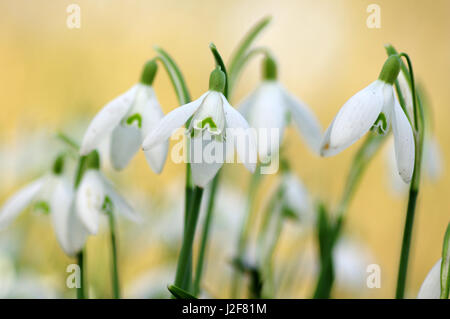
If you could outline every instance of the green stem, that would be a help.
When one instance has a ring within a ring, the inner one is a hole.
[[[113,291],[113,295],[114,299],[120,299],[120,285],[118,267],[117,241],[116,234],[116,229],[113,211],[107,211],[109,221],[110,235],[111,246],[112,258],[112,277]]]
[[[180,105],[188,104],[191,100],[191,98],[185,81],[180,69],[171,56],[166,51],[159,47],[155,46],[154,48],[158,55],[157,59],[162,63],[165,69],[168,74]],[[191,178],[191,167],[190,167],[189,158],[186,165],[185,186],[185,196],[184,219],[184,237],[186,234],[188,224],[189,214],[193,204],[194,188]],[[183,279],[182,287],[189,287],[191,282],[192,266],[192,254],[190,254],[186,263],[186,275]],[[189,149],[189,145],[188,143],[187,149]]]
[[[419,98],[416,93],[415,88],[414,75],[411,61],[408,55],[402,52],[400,56],[405,57],[407,61],[409,72],[413,103],[414,117],[414,125],[415,157],[414,170],[410,186],[408,203],[403,234],[402,247],[401,246],[400,258],[397,281],[396,294],[396,299],[404,299],[409,257],[409,253],[411,245],[412,235],[417,199],[419,191],[423,144],[424,122],[423,109]]]
[[[155,45],[154,50],[160,55],[156,58],[162,62],[168,74],[173,86],[180,104],[183,105],[187,103],[191,100],[189,92],[186,83],[182,74],[179,68],[175,62],[172,58],[166,51],[159,47]]]
[[[249,50],[247,54],[241,57],[241,58],[238,62],[233,72],[230,72],[229,77],[230,88],[234,88],[235,87],[241,73],[245,65],[251,61],[251,59],[259,54],[261,54],[266,57],[271,57],[271,55],[268,49],[264,47],[259,47]],[[232,96],[233,91],[230,89],[229,95]]]
[[[328,229],[327,233],[330,238],[324,243],[319,243],[319,247],[321,251],[320,258],[321,271],[320,271],[313,298],[329,298],[334,281],[333,250],[339,238],[348,208],[361,179],[371,159],[374,155],[376,151],[380,148],[385,137],[370,132],[353,159],[351,167],[338,208],[334,224],[328,225]]]
[[[85,277],[84,270],[85,272],[84,261],[85,263],[84,257],[84,253],[82,249],[77,255],[77,261],[78,265],[80,268],[80,286],[81,287],[77,288],[77,299],[84,299],[88,297],[86,293],[85,292]]]
[[[80,299],[84,299],[88,296],[87,295],[85,291],[86,277],[84,273],[85,269],[84,264],[84,252],[82,249],[77,255],[77,262],[80,268],[80,286],[77,290],[77,298]],[[81,156],[79,159],[77,168],[75,176],[75,180],[74,185],[75,189],[77,189],[80,183],[85,170],[87,156]]]
[[[244,220],[240,233],[237,245],[237,250],[235,259],[241,262],[244,257],[246,247],[249,234],[251,222],[254,209],[254,204],[257,191],[261,179],[260,168],[259,162],[253,175],[252,175],[249,188],[249,192]],[[236,270],[235,269],[234,274],[232,281],[231,294],[231,298],[237,298],[240,287],[241,276],[240,271]]]
[[[406,282],[407,270],[409,255],[414,219],[416,203],[418,194],[418,190],[410,189],[407,211],[404,229],[400,259],[398,275],[396,294],[396,299],[403,299],[404,295],[405,288]]]
[[[186,283],[185,277],[191,272],[192,262],[192,249],[200,207],[203,192],[203,188],[196,187],[194,190],[192,205],[191,209],[189,213],[185,231],[184,232],[183,241],[179,257],[176,274],[175,281],[176,286],[189,292],[190,283]]]
[[[206,252],[207,244],[209,237],[209,232],[211,225],[213,217],[214,205],[214,201],[218,186],[219,182],[220,170],[211,183],[211,187],[210,192],[208,198],[208,203],[204,225],[201,240],[199,254],[197,261],[196,270],[196,274],[194,284],[194,295],[197,296],[200,291],[200,286],[205,260],[204,262]]]

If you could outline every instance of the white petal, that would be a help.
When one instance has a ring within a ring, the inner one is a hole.
[[[105,197],[105,193],[102,181],[97,170],[86,170],[76,193],[76,211],[79,218],[91,234],[96,234],[98,231],[100,214],[103,212],[102,208]]]
[[[395,195],[402,196],[408,191],[409,185],[405,183],[398,173],[395,150],[394,141],[392,136],[387,143],[386,148],[386,159],[388,168],[387,173],[389,180],[391,189]]]
[[[105,195],[109,196],[114,206],[114,210],[121,214],[126,218],[132,221],[137,222],[141,219],[139,217],[136,213],[132,207],[128,203],[116,190],[114,186],[103,174],[98,174],[103,184]]]
[[[114,129],[111,137],[110,144],[110,155],[112,166],[117,170],[121,170],[125,168],[136,153],[140,149],[142,141],[141,133],[139,129],[133,125],[119,124]]]
[[[397,168],[400,175],[405,183],[410,183],[414,169],[415,152],[414,135],[410,124],[405,114],[397,100],[396,99],[392,114],[392,123],[395,147],[395,151],[397,163]]]
[[[293,122],[294,122],[297,128],[304,138],[306,142],[313,151],[317,153],[319,152],[320,145],[322,137],[322,128],[314,114],[306,104],[285,90],[285,96]]]
[[[215,176],[221,167],[222,167],[223,163],[191,163],[192,175],[193,183],[198,186],[204,188]]]
[[[413,105],[412,94],[409,83],[407,80],[405,75],[403,71],[401,70],[397,78],[399,85],[401,93],[406,104],[406,109],[410,118],[412,119],[413,117]]]
[[[225,128],[225,119],[223,107],[222,94],[218,92],[214,91],[210,91],[205,97],[197,110],[194,114],[191,121],[189,129],[194,129],[201,130],[206,129],[212,134],[217,135],[221,135]],[[204,124],[204,119],[210,119],[215,125],[215,127],[211,127],[210,124]]]
[[[326,156],[333,155],[338,153],[345,148],[351,145],[368,132],[378,117],[382,109],[385,100],[384,95],[383,88],[385,84],[381,81],[377,80],[364,89],[360,91],[350,98],[339,111],[326,133],[321,148],[321,155]]]
[[[204,188],[215,176],[226,160],[226,151],[224,143],[215,139],[207,130],[197,133],[196,137],[189,140],[190,153],[189,156],[192,173],[193,184]]]
[[[440,299],[440,279],[441,263],[442,259],[440,259],[432,268],[426,277],[420,288],[417,298],[420,299]]]
[[[44,177],[38,179],[22,188],[9,199],[3,206],[0,210],[0,229],[4,229],[37,197],[44,186],[48,178]]]
[[[309,198],[308,192],[306,188],[297,176],[291,173],[286,173],[288,174],[283,174],[283,187],[284,191],[283,196],[283,204],[287,206],[291,210],[297,214],[303,224],[307,224],[312,225],[314,220],[314,216],[311,210],[311,204]]]
[[[346,148],[350,146],[354,142],[350,141],[345,144],[343,144],[338,147],[333,147],[332,149],[330,142],[330,136],[333,129],[335,118],[324,134],[320,149],[320,155],[326,157],[333,156],[339,153]]]
[[[141,127],[142,140],[157,126],[164,116],[163,112],[154,92],[153,88],[147,86],[146,91],[148,98],[146,103],[141,105],[137,105],[136,109],[142,117],[142,129]],[[154,172],[159,174],[162,170],[164,166],[167,156],[169,144],[169,141],[154,146],[151,150],[145,152],[145,156],[148,163]]]
[[[77,216],[75,210],[74,196],[74,191],[70,184],[63,179],[59,179],[55,187],[51,202],[51,219],[58,242],[66,254],[70,256],[73,256],[83,248],[87,240],[88,232]]]
[[[193,114],[197,110],[204,98],[209,92],[207,92],[201,96],[201,97],[194,101],[176,108],[165,116],[162,119],[155,128],[151,130],[151,131],[144,140],[143,145],[144,150],[148,150],[158,144],[165,142],[172,134],[174,130],[184,125],[187,121]]]
[[[243,100],[238,106],[237,109],[247,120],[249,119],[249,115],[253,107],[255,98],[257,97],[259,90],[257,89],[252,92],[246,97]]]
[[[115,126],[119,124],[122,119],[128,112],[132,104],[137,87],[134,86],[126,92],[107,104],[107,105],[100,110],[91,122],[84,136],[81,147],[80,152],[81,155],[86,155],[98,147],[102,140],[111,133]]]
[[[158,174],[161,173],[165,164],[167,157],[169,145],[168,141],[153,147],[150,151],[144,151],[146,159],[148,163],[154,172]]]
[[[253,104],[248,114],[248,121],[250,126],[258,130],[258,139],[257,144],[259,156],[261,161],[266,161],[266,159],[278,154],[279,152],[279,147],[282,140],[286,123],[287,110],[286,101],[284,98],[284,93],[277,82],[270,81],[268,82],[263,82],[258,89],[253,100]],[[276,130],[277,138],[273,138],[274,130]]]
[[[242,115],[229,104],[225,97],[223,97],[224,104],[224,110],[227,124],[227,128],[231,128],[231,130],[227,130],[227,139],[234,139],[234,141],[239,158],[244,164],[249,171],[253,173],[255,171],[257,158],[257,153],[255,133],[249,126],[247,122]]]

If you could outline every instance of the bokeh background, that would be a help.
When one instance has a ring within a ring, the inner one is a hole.
[[[47,170],[60,144],[54,137],[55,132],[64,131],[79,141],[92,116],[107,102],[126,90],[138,80],[143,63],[155,55],[152,46],[156,44],[166,49],[181,67],[194,98],[206,90],[213,61],[207,45],[213,41],[226,60],[245,32],[263,16],[273,15],[272,24],[258,40],[258,44],[268,46],[278,59],[281,80],[287,88],[310,105],[325,130],[343,102],[376,78],[386,57],[383,45],[388,42],[411,56],[417,78],[426,91],[434,116],[434,133],[441,147],[443,162],[442,174],[437,181],[424,180],[418,204],[408,282],[407,297],[415,297],[422,281],[441,254],[443,236],[450,216],[449,176],[450,140],[450,117],[448,77],[450,73],[450,2],[417,0],[375,1],[340,0],[296,1],[203,1],[199,0],[131,1],[75,1],[81,8],[81,29],[68,29],[66,8],[72,1],[10,1],[0,0],[0,41],[0,204],[18,188]],[[126,297],[166,296],[165,286],[174,278],[174,264],[180,244],[184,166],[168,161],[162,175],[155,175],[146,164],[143,154],[139,154],[123,173],[107,172],[144,216],[142,224],[120,223],[120,270]],[[369,262],[379,264],[382,270],[381,289],[369,289],[364,285],[356,289],[339,284],[333,293],[335,297],[359,297],[392,298],[394,293],[407,196],[392,193],[384,149],[371,163],[351,206],[346,231]],[[28,210],[8,229],[0,234],[0,296],[73,297],[75,292],[65,288],[66,266],[75,261],[65,256],[55,240],[48,216]],[[224,249],[210,249],[204,287],[208,296],[226,298],[230,271],[229,261],[234,248],[239,219],[242,214],[249,175],[239,164],[225,168],[224,184],[212,235],[212,246]],[[333,207],[339,198],[357,144],[335,157],[322,159],[310,152],[294,129],[289,129],[286,137],[288,158],[294,170],[308,188],[312,198],[322,198]],[[310,297],[314,276],[313,232],[300,225],[287,225],[280,244],[279,257],[298,278],[279,291],[278,297]],[[109,278],[109,249],[106,232],[88,240],[88,268],[91,296],[111,297]],[[255,59],[243,74],[231,103],[236,104],[260,82],[260,61]],[[178,105],[168,78],[161,67],[154,88],[166,113]],[[377,3],[381,9],[381,29],[371,29],[366,26],[367,5]],[[261,207],[275,178],[268,178],[258,196]]]

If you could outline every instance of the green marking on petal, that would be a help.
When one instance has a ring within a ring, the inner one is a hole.
[[[206,127],[206,125],[209,125],[210,128],[214,130],[217,130],[217,126],[212,117],[208,117],[204,119],[203,119],[201,123],[201,127],[202,129]]]
[[[135,113],[127,118],[126,122],[128,125],[132,125],[136,120],[137,123],[139,128],[143,127],[142,126],[142,118],[140,114],[139,113]]]
[[[372,128],[372,130],[376,132],[381,135],[385,135],[387,132],[387,120],[385,114],[381,112],[379,115]]]
[[[49,204],[45,201],[37,201],[34,206],[34,210],[38,211],[44,214],[49,214],[50,212],[50,208]]]

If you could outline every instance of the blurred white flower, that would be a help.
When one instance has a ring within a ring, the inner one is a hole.
[[[360,243],[352,239],[343,237],[339,240],[333,252],[333,256],[335,264],[335,272],[336,282],[339,287],[351,291],[360,291],[366,286],[367,272],[367,266],[374,263],[374,259],[367,247]]]
[[[138,299],[169,298],[171,295],[167,288],[168,284],[170,284],[173,280],[174,273],[175,269],[174,269],[173,265],[162,265],[151,269],[139,275],[126,285],[124,289],[124,297],[127,298]]]
[[[41,208],[48,209],[49,198],[48,195],[52,193],[56,183],[57,184],[60,180],[62,178],[53,174],[49,174],[39,178],[28,184],[20,189],[4,203],[0,210],[0,229],[3,229],[9,226],[12,221],[24,210],[32,204],[42,201]]]
[[[133,209],[121,195],[117,193],[112,184],[96,169],[88,169],[84,174],[76,193],[75,205],[75,209],[80,220],[90,234],[97,234],[99,227],[99,220],[101,215],[105,209],[104,205],[107,197],[112,203],[115,211],[119,212],[125,217],[133,221],[138,221],[138,218]]]
[[[437,263],[435,264],[427,275],[420,288],[419,292],[417,296],[418,299],[439,299],[441,291],[440,280],[440,273],[441,269],[442,259],[439,259]]]
[[[86,170],[76,195],[71,182],[61,173],[52,173],[39,178],[22,188],[5,202],[0,211],[0,229],[6,228],[20,213],[33,204],[38,204],[40,208],[50,215],[54,230],[58,241],[65,253],[70,256],[74,255],[82,249],[89,234],[94,234],[98,231],[99,214],[102,210],[107,195],[116,209],[129,219],[136,220],[134,212],[124,199],[117,193],[109,182],[96,170]]]
[[[149,150],[161,143],[166,143],[168,139],[176,129],[186,124],[189,118],[192,116],[188,130],[191,150],[195,156],[200,155],[196,152],[200,144],[202,150],[209,148],[219,151],[223,151],[221,159],[207,161],[203,157],[191,160],[192,176],[194,184],[204,188],[214,177],[225,161],[224,143],[226,138],[232,140],[240,159],[251,173],[255,170],[256,162],[256,145],[254,135],[250,133],[248,124],[241,114],[232,107],[217,86],[217,78],[224,76],[222,71],[216,69],[211,73],[210,84],[210,89],[196,100],[187,104],[180,106],[166,115],[150,133],[145,139],[143,143],[144,150]],[[238,134],[244,134],[249,145],[247,148],[246,143],[237,143]],[[238,130],[227,130],[227,128],[240,129]]]
[[[266,134],[267,141],[258,140],[258,152],[259,156],[262,161],[278,153],[280,144],[282,140],[285,127],[289,119],[293,121],[306,142],[313,151],[318,153],[322,135],[321,127],[316,118],[307,105],[288,92],[277,80],[264,80],[255,91],[250,94],[240,105],[239,110],[249,122],[250,126],[258,130],[263,129],[279,129],[279,140],[277,144],[271,143],[270,135]]]
[[[0,298],[37,298],[41,299],[46,298],[57,298],[58,294],[54,286],[52,285],[51,280],[43,276],[39,276],[28,270],[22,270],[19,272],[14,265],[14,259],[8,254],[0,252]]]
[[[163,118],[163,113],[152,86],[151,85],[154,76],[149,80],[145,80],[145,72],[156,72],[156,61],[150,61],[145,66],[141,82],[135,85],[126,92],[107,104],[94,118],[90,124],[84,136],[80,152],[81,155],[86,155],[95,149],[99,148],[104,139],[110,137],[110,158],[112,166],[118,171],[126,167],[132,158],[140,148],[144,138],[157,124]],[[167,157],[168,147],[168,142],[161,143],[151,151],[144,151],[147,161],[152,169],[157,173],[161,172]]]
[[[297,175],[291,172],[286,172],[282,174],[280,187],[282,187],[282,207],[285,213],[290,213],[300,220],[301,224],[309,226],[313,225],[315,222],[315,217],[309,194],[305,186],[302,182],[297,176]]]
[[[396,79],[399,72],[400,64],[398,56],[391,56],[387,60],[381,72],[379,79],[375,81],[367,87],[357,93],[347,101],[340,110],[327,130],[322,142],[321,151],[321,156],[331,156],[337,154],[354,143],[364,135],[371,129],[376,129],[377,133],[385,134],[388,132],[391,121],[394,138],[397,170],[403,180],[407,183],[411,180],[414,168],[415,150],[414,137],[412,128],[408,119],[394,94],[393,84]]]

